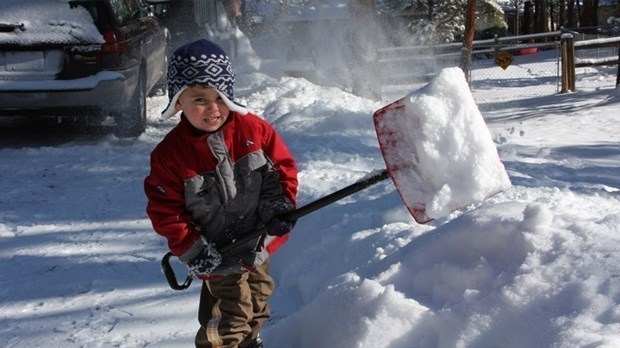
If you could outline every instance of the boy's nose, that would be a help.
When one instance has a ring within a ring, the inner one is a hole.
[[[212,101],[207,103],[207,110],[211,111],[218,110],[218,103],[216,101]]]

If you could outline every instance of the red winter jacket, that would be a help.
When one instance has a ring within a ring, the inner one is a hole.
[[[267,122],[252,114],[242,115],[231,112],[227,122],[215,133],[205,133],[194,129],[182,114],[179,124],[168,133],[151,154],[151,172],[145,180],[145,192],[148,199],[147,212],[157,233],[167,238],[170,250],[184,262],[191,260],[204,246],[202,238],[219,246],[226,245],[246,232],[270,220],[272,216],[266,210],[265,203],[285,197],[294,204],[297,191],[297,169],[293,157],[277,133]],[[258,266],[287,239],[286,235],[282,237],[267,237],[260,248],[258,239],[248,244],[246,248],[239,248],[234,260],[224,260],[223,265],[216,269],[215,274],[238,273]]]

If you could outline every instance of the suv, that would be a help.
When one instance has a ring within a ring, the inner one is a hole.
[[[158,83],[165,84],[168,47],[170,36],[167,29],[152,15],[148,4],[143,0],[0,0],[0,116],[29,116],[86,119],[89,124],[115,124],[115,134],[120,137],[134,137],[140,135],[146,128],[146,97]]]

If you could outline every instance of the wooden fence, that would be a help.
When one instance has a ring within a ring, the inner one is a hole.
[[[576,90],[575,83],[575,69],[579,67],[610,65],[619,65],[620,57],[620,37],[604,38],[586,40],[575,42],[574,33],[564,33],[561,37],[561,59],[562,63],[561,76],[561,93],[573,92]],[[617,57],[593,58],[576,58],[575,51],[578,50],[607,48],[610,47],[618,47],[619,52]],[[619,84],[618,79],[620,79],[620,65],[618,69],[617,85]]]
[[[600,65],[618,65],[619,58],[605,58],[595,59],[575,57],[575,50],[584,50],[620,46],[620,37],[602,38],[580,41],[575,41],[575,33],[564,31],[551,32],[507,37],[497,37],[490,39],[474,41],[471,53],[473,59],[480,56],[496,57],[502,52],[512,53],[534,49],[560,48],[561,61],[560,76],[562,93],[575,91],[575,68]],[[386,47],[379,49],[380,65],[389,73],[382,73],[382,82],[384,83],[388,81],[393,84],[404,84],[415,82],[427,81],[445,66],[459,66],[462,47],[461,43],[448,44],[432,46],[414,46]]]

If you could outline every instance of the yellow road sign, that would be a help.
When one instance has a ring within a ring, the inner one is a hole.
[[[512,63],[514,59],[512,55],[506,51],[502,51],[495,55],[495,64],[501,67],[505,70]]]

